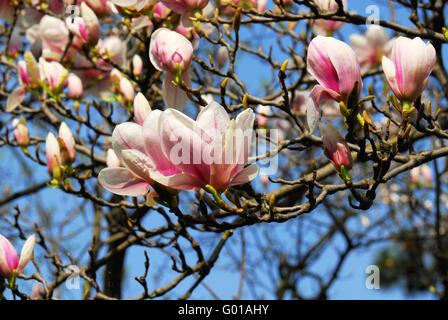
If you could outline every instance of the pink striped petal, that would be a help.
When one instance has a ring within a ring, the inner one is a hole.
[[[119,195],[130,196],[137,197],[135,196],[145,195],[148,191],[150,187],[149,183],[135,176],[126,168],[121,168],[115,167],[113,168],[106,168],[101,170],[98,176],[98,180],[102,186],[106,189],[111,192]]]

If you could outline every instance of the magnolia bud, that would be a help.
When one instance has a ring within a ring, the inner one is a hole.
[[[140,56],[136,54],[136,55],[133,56],[132,61],[132,69],[134,76],[139,77],[142,73],[143,66],[143,62]]]
[[[83,95],[83,85],[81,79],[76,75],[72,73],[71,72],[68,76],[68,94],[69,98],[74,99],[80,99]]]
[[[62,122],[59,129],[59,139],[63,141],[62,146],[64,147],[60,149],[66,149],[68,158],[66,159],[62,159],[62,164],[71,163],[75,162],[76,154],[76,144],[73,136],[72,133],[69,128],[66,124],[65,122]],[[60,142],[60,146],[61,148],[61,144]],[[60,151],[64,151],[66,150],[62,150]],[[63,158],[65,157],[60,157]]]
[[[26,125],[25,119],[22,115],[19,119],[14,119],[13,122],[13,134],[16,141],[19,146],[24,147],[28,146],[29,142],[29,133],[28,129]]]
[[[139,92],[136,96],[134,100],[134,114],[135,122],[140,125],[143,125],[143,123],[147,116],[152,110],[149,104],[149,103],[143,94]]]
[[[352,169],[353,161],[350,150],[346,142],[336,128],[330,124],[326,125],[321,125],[320,127],[324,149],[324,153],[333,163],[338,170],[342,170],[341,169],[343,165],[345,169]]]
[[[135,96],[134,89],[131,83],[128,79],[123,77],[120,81],[120,91],[124,98],[126,102],[131,102],[133,101]]]

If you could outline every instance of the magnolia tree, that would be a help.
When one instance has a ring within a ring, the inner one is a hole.
[[[362,282],[358,285],[382,289],[396,285],[409,294],[423,292],[437,298],[448,298],[448,197],[445,193],[448,124],[445,110],[448,78],[441,48],[448,38],[444,23],[445,1],[384,1],[372,6],[366,1],[326,0],[227,1],[153,0],[0,0],[0,157],[2,193],[0,200],[0,297],[4,299],[61,299],[246,298],[337,298],[332,290],[349,263],[349,274],[374,271],[372,284]],[[356,252],[369,254],[362,262],[346,262]],[[20,257],[15,250],[23,246]]]

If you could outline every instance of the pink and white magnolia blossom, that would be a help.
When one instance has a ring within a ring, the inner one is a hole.
[[[58,175],[58,172],[62,163],[61,159],[59,142],[53,133],[49,132],[46,139],[46,153],[47,169],[51,176]]]
[[[9,57],[16,58],[18,55],[21,42],[21,37],[20,32],[21,32],[20,28],[16,27],[13,31],[11,35],[8,47],[7,54]]]
[[[22,273],[23,270],[28,263],[33,257],[35,241],[35,235],[30,236],[26,241],[21,251],[20,259],[14,247],[7,238],[0,234],[0,277],[7,279],[10,279],[15,272],[18,275]]]
[[[344,25],[344,22],[331,20],[322,19],[312,20],[312,28],[314,32],[320,35],[330,36],[336,31]],[[339,8],[338,3],[334,0],[315,0],[322,12],[327,13],[331,13],[329,12],[335,13]],[[347,0],[342,0],[344,11],[347,11]]]
[[[132,71],[134,75],[134,76],[138,77],[142,74],[143,68],[143,62],[141,57],[137,54],[135,54],[132,59]]]
[[[60,93],[67,84],[68,70],[63,67],[59,62],[54,61],[48,62],[42,57],[39,60],[39,70],[41,77],[42,81],[47,87],[50,91],[56,94]]]
[[[160,0],[155,6],[154,12],[153,15],[153,19],[156,20],[156,21],[165,19],[168,15],[170,11]]]
[[[69,39],[69,31],[64,22],[57,18],[49,15],[45,15],[41,20],[38,26],[38,31],[37,38],[32,40],[41,41],[42,49],[42,55],[45,59],[50,60],[59,60],[65,49],[68,43]],[[68,54],[67,57],[71,55],[72,54]]]
[[[176,108],[182,110],[188,101],[188,97],[184,91],[173,83],[178,67],[182,74],[182,79],[188,87],[192,85],[188,71],[192,59],[193,51],[193,47],[190,41],[179,33],[170,30],[166,28],[159,28],[152,34],[149,52],[150,61],[157,70],[168,72],[163,81],[162,88],[162,93],[165,104],[169,107]]]
[[[93,45],[97,43],[100,38],[100,27],[98,19],[93,10],[84,2],[80,5],[80,17],[67,17],[66,20],[67,28],[71,31],[80,39],[82,43],[87,43]]]
[[[82,3],[86,3],[95,13],[96,15],[101,16],[105,16],[111,13],[111,11],[109,5],[110,0],[82,0],[81,4],[82,6]]]
[[[320,117],[320,113],[319,106],[323,101],[332,99],[333,100],[346,102],[352,89],[357,89],[358,96],[362,89],[362,81],[358,59],[355,53],[351,47],[345,43],[332,37],[317,36],[311,42],[308,48],[307,59],[307,64],[308,72],[320,83],[314,87],[307,101],[307,118],[311,133],[313,131]],[[357,82],[357,88],[354,87]]]
[[[168,109],[164,111],[154,110],[147,116],[143,126],[129,122],[118,125],[112,135],[112,147],[125,168],[106,168],[101,170],[98,179],[102,186],[111,192],[122,195],[138,196],[146,194],[154,182],[178,190],[195,190],[209,185],[219,191],[224,191],[227,187],[245,183],[255,178],[258,172],[258,168],[255,164],[245,168],[253,132],[254,115],[252,110],[248,109],[241,113],[235,120],[231,120],[224,108],[215,102],[211,102],[208,106],[201,110],[195,121],[175,109]]]
[[[182,22],[185,27],[191,27],[192,23],[189,18],[195,15],[195,13],[201,13],[202,9],[206,7],[209,1],[210,0],[160,0],[164,5],[175,12],[181,14],[181,18]]]
[[[383,69],[389,86],[397,98],[408,105],[414,101],[420,95],[427,85],[429,76],[434,68],[436,57],[436,53],[434,47],[429,42],[425,43],[418,37],[411,39],[404,37],[398,37],[394,42],[392,50],[391,59],[383,56],[382,63]]]
[[[145,97],[140,91],[136,96],[134,100],[134,118],[136,123],[142,126],[146,118],[150,113],[152,111],[151,107],[149,103]]]
[[[74,99],[78,99],[82,98],[83,94],[83,85],[82,81],[77,75],[73,73],[69,73],[69,74],[67,78],[68,94],[69,98]]]
[[[59,129],[59,135],[58,140],[61,148],[61,144],[64,147],[60,149],[65,149],[67,152],[67,159],[63,159],[62,152],[61,154],[61,158],[62,164],[71,163],[75,162],[76,156],[76,144],[73,135],[71,131],[65,122],[62,122]]]
[[[13,134],[16,141],[18,145],[22,147],[26,147],[29,143],[29,131],[26,124],[25,118],[22,116],[18,119],[14,119],[12,123],[13,127]]]
[[[352,169],[353,161],[350,150],[347,143],[336,128],[330,124],[325,125],[320,125],[320,129],[322,136],[322,140],[324,147],[324,153],[332,162],[337,169],[340,171],[343,165],[345,169]]]
[[[370,25],[364,35],[354,34],[350,36],[350,42],[354,50],[358,56],[362,73],[381,64],[382,58],[384,55],[388,55],[392,49],[393,41],[396,39],[389,39],[387,32],[384,28],[378,25]]]
[[[120,81],[120,84],[119,89],[126,103],[133,102],[134,100],[135,95],[134,88],[132,84],[126,77],[122,77]]]
[[[34,89],[40,87],[39,81],[40,77],[39,66],[33,55],[30,51],[25,51],[24,56],[25,60],[18,61],[18,68],[19,78],[22,84],[25,85],[31,89]]]

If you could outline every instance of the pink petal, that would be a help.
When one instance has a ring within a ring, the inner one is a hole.
[[[225,109],[221,105],[214,101],[213,101],[201,110],[197,117],[196,122],[200,127],[204,129],[211,138],[213,138],[224,133],[225,129],[227,125],[230,120],[229,116]]]
[[[23,247],[20,256],[19,264],[18,265],[17,272],[20,274],[27,264],[33,257],[35,242],[35,235],[33,235],[28,238]]]
[[[178,110],[183,110],[189,100],[185,92],[180,87],[176,86],[172,83],[175,79],[174,75],[170,73],[167,73],[163,81],[162,86],[162,94],[164,102],[167,107],[174,108]],[[183,78],[187,87],[191,87],[191,81],[189,76],[187,72],[182,74],[182,78]]]
[[[3,277],[7,277],[11,276],[13,270],[16,269],[19,263],[19,258],[15,249],[8,239],[0,234],[0,273]]]
[[[136,176],[150,183],[153,181],[150,176],[150,172],[153,167],[150,158],[140,151],[131,149],[127,149],[122,151],[123,164]]]
[[[11,93],[8,97],[6,104],[6,110],[7,112],[11,112],[15,110],[17,106],[19,106],[24,99],[27,93],[27,91],[25,87],[21,86],[11,92]]]
[[[210,154],[209,150],[212,140],[204,130],[196,124],[193,120],[182,113],[174,109],[167,109],[161,114],[159,122],[159,134],[161,138],[161,146],[165,156],[179,169],[183,172],[196,177],[202,181],[208,183],[210,172],[210,165],[203,162],[202,155],[205,153]]]
[[[123,159],[121,154],[122,150],[129,149],[135,149],[144,153],[145,153],[145,150],[141,126],[135,123],[129,122],[124,122],[115,127],[112,136],[112,145],[113,149],[120,161]]]
[[[327,47],[333,45],[329,41],[330,38],[321,36],[318,36],[312,40],[309,46],[308,51],[307,61],[308,67],[308,71],[321,85],[334,91],[339,93],[339,80],[337,72],[330,59],[328,55],[329,51],[332,49]]]
[[[160,141],[161,143],[161,138],[159,134],[159,120],[162,113],[160,110],[153,110],[146,118],[143,124],[143,136],[146,153],[151,159],[157,171],[161,172],[163,175],[170,176],[175,174],[182,172],[174,166],[168,159],[164,154],[161,148]]]
[[[238,185],[243,184],[249,182],[255,178],[258,174],[259,169],[257,165],[252,165],[247,167],[241,171],[234,177],[229,185],[230,186]]]
[[[156,172],[156,173],[152,174],[152,178],[157,182],[165,186],[173,188],[173,189],[190,191],[199,189],[203,187],[203,183],[196,178],[188,174],[177,174],[170,176],[165,176],[161,174]]]
[[[106,168],[101,170],[98,176],[98,180],[102,186],[106,189],[111,192],[119,195],[130,196],[137,197],[135,196],[145,195],[148,191],[151,185],[147,182],[134,176],[128,169],[124,168],[119,168],[115,167],[113,168]]]

